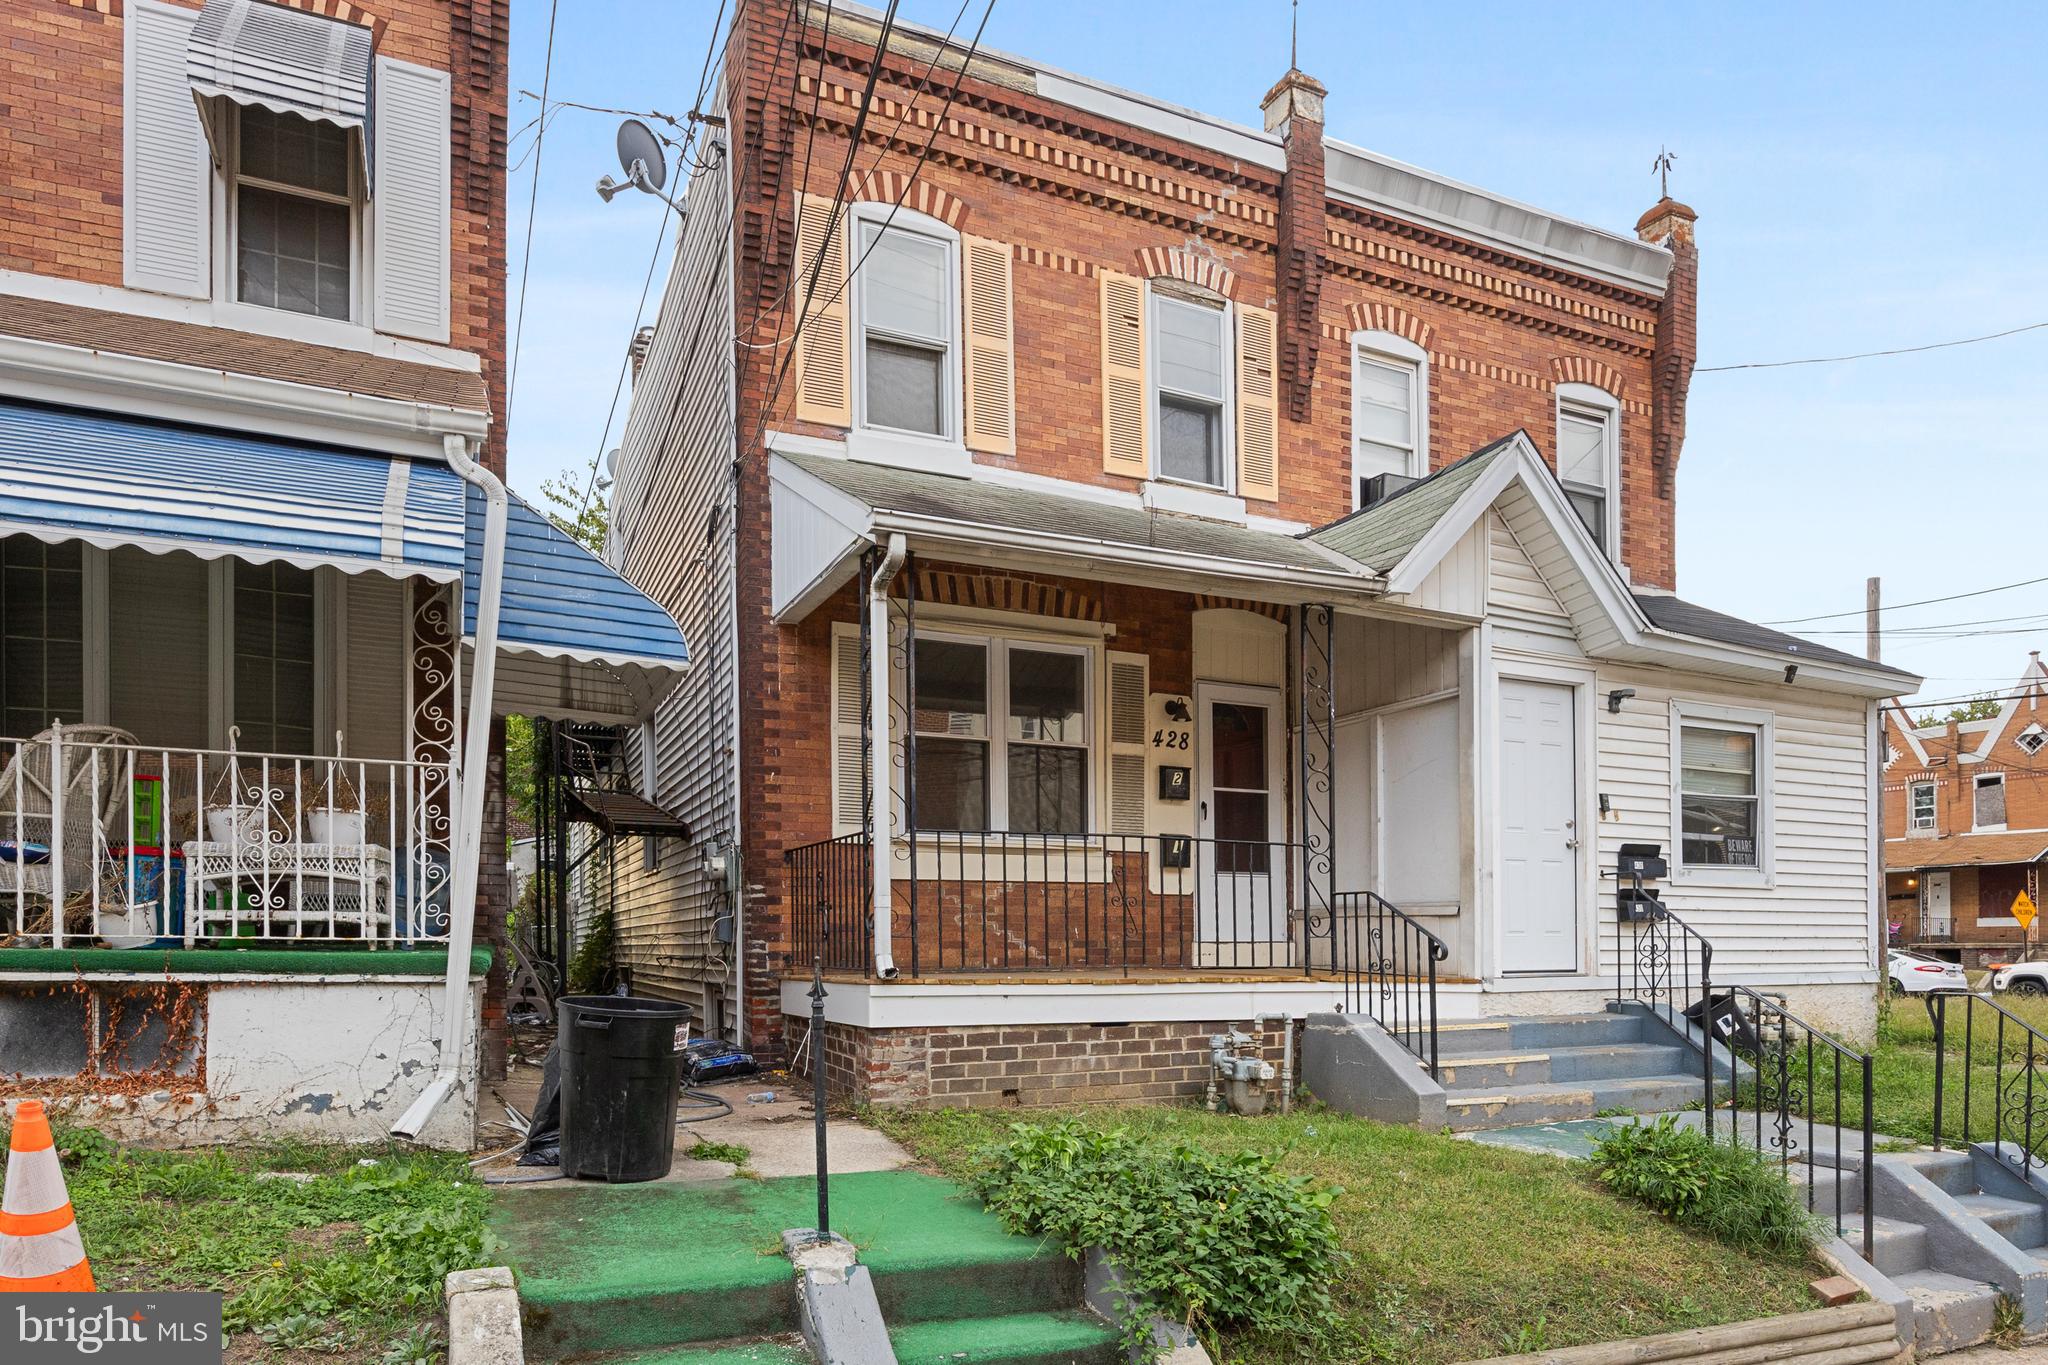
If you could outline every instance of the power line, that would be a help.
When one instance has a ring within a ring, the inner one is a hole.
[[[2048,576],[1983,589],[1934,598],[1882,606],[1879,610],[1886,612],[1971,598],[2047,583]],[[1771,626],[1797,625],[1811,622],[1864,616],[1867,608],[1816,615],[1803,618],[1791,618],[1758,623]]]
[[[1839,363],[1856,360],[1919,353],[1982,343],[2048,328],[2048,320],[1988,334],[1927,344],[1840,355],[1764,362],[1755,362],[1695,368],[1695,374]]]
[[[515,398],[523,338],[523,320],[527,301],[529,268],[533,243],[542,148],[546,129],[547,95],[551,79],[558,0],[551,0],[541,99],[541,120],[536,131],[533,152],[533,167],[522,257],[519,298],[514,331],[513,352],[506,399],[506,418],[509,425]]]

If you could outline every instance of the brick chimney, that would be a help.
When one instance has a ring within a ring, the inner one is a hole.
[[[1325,157],[1323,142],[1325,86],[1296,68],[1290,68],[1262,100],[1265,128],[1283,138],[1285,162],[1278,202],[1276,279],[1277,283],[1280,379],[1290,420],[1305,421],[1309,418],[1313,382],[1320,344],[1318,311],[1322,279],[1321,258],[1326,238]]]
[[[1697,313],[1698,255],[1694,236],[1695,210],[1666,196],[1644,213],[1635,227],[1644,242],[1669,247],[1674,257],[1664,296],[1659,305],[1652,362],[1652,406],[1651,429],[1652,467],[1656,477],[1656,496],[1668,500],[1672,497],[1675,472],[1685,438],[1687,397],[1697,357]]]

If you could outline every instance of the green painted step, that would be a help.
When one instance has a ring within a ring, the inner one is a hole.
[[[1122,1359],[1117,1330],[1093,1315],[1078,1311],[1021,1313],[992,1317],[927,1321],[891,1328],[890,1337],[900,1365],[1109,1365]]]
[[[615,1354],[589,1359],[589,1365],[815,1365],[814,1358],[803,1345],[779,1340],[715,1342]]]
[[[694,1184],[604,1185],[566,1182],[503,1192],[492,1200],[491,1224],[519,1278],[530,1358],[537,1360],[784,1334],[798,1327],[792,1271],[780,1251],[780,1232],[815,1222],[815,1183],[807,1177]],[[1080,1267],[1048,1245],[1010,1235],[972,1196],[943,1178],[901,1171],[836,1175],[831,1182],[833,1228],[854,1242],[874,1278],[886,1321],[894,1325],[1068,1308],[1079,1302]]]

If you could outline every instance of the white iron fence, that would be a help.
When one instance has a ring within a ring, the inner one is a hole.
[[[98,941],[129,948],[292,940],[348,942],[373,947],[443,940],[448,932],[454,793],[449,763],[147,747],[112,727],[65,724],[27,739],[0,738],[0,942],[49,946]]]

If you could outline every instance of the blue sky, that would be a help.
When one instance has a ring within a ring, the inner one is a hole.
[[[1701,366],[1821,356],[1954,339],[2048,320],[2048,189],[2039,137],[2048,22],[2030,7],[1971,6],[1944,20],[1921,4],[1469,6],[1457,11],[1305,0],[1300,64],[1327,84],[1332,135],[1593,224],[1626,232],[1657,194],[1649,163],[1661,144],[1678,155],[1671,190],[1701,213]],[[1881,574],[1891,603],[1947,596],[2046,575],[2039,420],[2047,331],[1917,356],[1696,376],[1678,488],[1679,591],[1705,604],[1764,622],[1861,609],[1866,575]],[[657,201],[630,193],[605,206],[590,186],[615,167],[612,117],[567,109],[551,121],[543,148],[512,426],[511,479],[530,496],[556,470],[582,472],[609,441],[601,432],[662,212]],[[983,44],[1247,123],[1288,57],[1285,0],[1149,0],[1117,6],[997,0]],[[551,97],[637,110],[686,111],[709,40],[717,0],[566,0],[557,12]],[[2004,686],[2048,639],[2048,584],[1887,614],[1888,628],[1959,625],[1966,638],[1889,637],[1886,659],[1929,676],[1929,698]],[[518,0],[513,12],[513,90],[540,91],[549,12],[547,0]],[[530,133],[514,142],[510,216],[515,310],[533,169]],[[1861,651],[1860,616],[1798,626],[1826,642]],[[945,30],[960,0],[902,0],[903,17]],[[512,128],[525,126],[540,105],[514,93]],[[963,34],[980,18],[983,0],[970,0]]]

